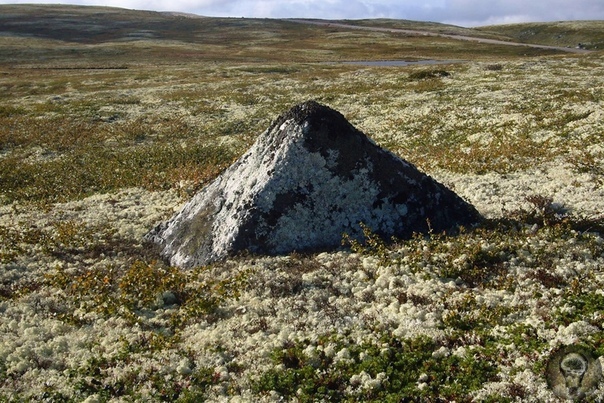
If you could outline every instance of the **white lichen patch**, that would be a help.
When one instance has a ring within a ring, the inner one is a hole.
[[[24,206],[15,203],[8,205],[0,206],[0,219],[2,225],[17,229],[28,224],[34,224],[39,227],[46,227],[57,221],[68,221],[75,220],[83,225],[96,226],[108,226],[114,228],[118,234],[131,239],[140,239],[154,223],[174,211],[177,207],[181,200],[175,192],[151,192],[135,188],[121,191],[116,193],[95,195],[82,200],[56,204],[49,210],[34,205]]]
[[[566,160],[558,160],[519,172],[501,174],[493,172],[480,175],[459,174],[443,171],[434,172],[434,176],[443,183],[450,185],[456,192],[474,205],[486,217],[495,218],[500,216],[504,210],[511,211],[527,207],[526,198],[535,195],[539,195],[549,197],[562,208],[587,217],[597,217],[602,211],[601,201],[604,196],[604,188],[595,181],[593,174],[576,172]]]

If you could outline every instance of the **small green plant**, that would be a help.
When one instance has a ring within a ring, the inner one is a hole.
[[[135,261],[119,279],[117,283],[118,289],[121,296],[120,305],[127,307],[132,310],[147,307],[152,307],[158,303],[158,299],[162,299],[160,302],[163,306],[163,295],[170,292],[170,303],[176,303],[183,298],[184,290],[186,282],[186,276],[182,270],[174,267],[163,267],[154,262],[149,264],[141,261]]]
[[[91,227],[75,220],[54,221],[47,227],[42,229],[35,226],[26,229],[20,228],[0,227],[0,259],[0,263],[14,262],[18,257],[27,254],[32,247],[38,247],[43,253],[57,257],[62,257],[84,253],[85,250],[93,249],[108,241],[113,235],[113,231],[101,226]]]
[[[23,232],[7,227],[0,226],[0,263],[8,263],[14,261],[16,257],[24,253],[25,251],[23,243],[26,236]]]
[[[269,370],[253,383],[253,390],[258,393],[275,391],[284,399],[296,398],[302,401],[326,400],[331,401],[398,401],[420,397],[427,400],[436,399],[465,399],[483,383],[496,378],[496,367],[490,359],[481,355],[481,351],[476,349],[471,356],[439,355],[441,346],[429,338],[399,339],[384,334],[378,343],[352,343],[344,338],[324,339],[315,346],[306,341],[291,343],[273,353],[273,363],[283,369]]]
[[[364,223],[360,222],[359,225],[362,230],[364,240],[361,241],[353,238],[345,232],[342,236],[342,245],[350,247],[353,252],[365,255],[370,255],[378,257],[383,263],[388,259],[389,251],[386,243],[381,236],[375,233]]]
[[[533,354],[536,352],[540,352],[547,351],[548,347],[548,340],[538,334],[538,329],[530,325],[524,324],[516,324],[509,327],[509,331],[502,339],[501,343],[505,345],[513,345],[523,353],[526,354]]]
[[[178,185],[177,180],[192,181],[196,188],[215,176],[232,162],[236,154],[229,148],[221,146],[195,144],[184,149],[178,145],[150,145],[120,150],[102,149],[95,147],[85,147],[71,152],[59,159],[38,162],[34,164],[15,158],[5,158],[0,160],[0,170],[4,171],[0,179],[3,195],[9,201],[20,201],[24,200],[44,202],[66,201],[85,197],[98,192],[108,192],[127,187],[144,187],[152,190],[167,189]]]
[[[472,288],[506,274],[503,264],[508,258],[513,246],[506,246],[501,242],[497,248],[485,248],[485,244],[497,244],[506,234],[478,228],[469,233],[462,229],[461,233],[456,235],[436,234],[416,234],[409,240],[398,240],[394,239],[392,245],[387,245],[383,239],[374,233],[366,226],[361,224],[365,239],[364,244],[344,234],[343,245],[350,245],[353,252],[378,257],[378,264],[386,266],[396,263],[410,264],[413,271],[425,271],[429,269],[433,270],[439,277],[459,279]]]
[[[481,333],[505,322],[505,320],[514,310],[505,307],[489,308],[477,302],[474,294],[468,293],[460,300],[450,304],[446,300],[444,304],[448,312],[443,316],[443,324],[445,329],[451,329],[454,331]]]
[[[463,229],[457,234],[415,234],[411,239],[395,240],[389,244],[363,224],[364,242],[352,239],[347,235],[343,235],[343,244],[348,246],[356,253],[376,257],[378,266],[404,265],[412,271],[459,281],[471,288],[492,286],[505,287],[509,286],[508,269],[512,261],[524,260],[524,251],[534,237],[548,241],[539,248],[531,251],[531,256],[523,264],[532,269],[527,272],[527,277],[533,278],[547,288],[559,288],[568,284],[568,280],[554,273],[554,262],[565,257],[569,253],[554,246],[569,239],[580,251],[583,247],[588,248],[593,256],[600,256],[604,251],[604,247],[598,235],[586,231],[600,231],[604,227],[600,220],[590,220],[574,217],[561,207],[553,203],[552,199],[542,196],[530,196],[526,199],[533,208],[527,210],[523,209],[507,213],[504,218],[496,220],[486,220],[479,226],[470,230]]]
[[[25,109],[21,107],[17,107],[9,105],[0,105],[0,118],[5,118],[10,117],[16,115],[21,115],[26,113]]]

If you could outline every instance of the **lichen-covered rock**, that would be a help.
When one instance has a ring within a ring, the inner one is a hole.
[[[355,238],[362,238],[360,221],[379,235],[403,237],[428,230],[427,219],[434,231],[447,230],[479,220],[477,211],[451,191],[400,158],[382,149],[348,122],[340,113],[310,100],[295,107],[277,119],[268,130],[261,135],[251,149],[216,179],[192,198],[179,213],[147,234],[146,238],[160,245],[163,255],[174,265],[186,268],[205,264],[244,250],[261,254],[284,254],[294,251],[325,250],[339,247],[344,232]]]

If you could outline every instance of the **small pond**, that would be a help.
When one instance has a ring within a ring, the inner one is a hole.
[[[342,62],[342,64],[351,65],[367,66],[378,67],[406,66],[421,65],[436,65],[443,64],[462,63],[462,60],[431,60],[426,60],[411,61],[401,60],[393,60],[371,61],[354,61]]]

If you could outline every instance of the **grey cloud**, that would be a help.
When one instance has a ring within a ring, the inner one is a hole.
[[[480,0],[451,0],[447,2],[446,13],[437,17],[439,21],[452,23],[460,25],[478,25],[514,22],[569,20],[596,19],[604,19],[604,3],[600,0],[577,0],[573,1],[563,0],[555,0],[526,2],[526,0],[492,0],[488,2]]]
[[[202,13],[209,15],[259,17],[281,18],[294,17],[321,18],[329,19],[348,18],[362,18],[368,15],[373,11],[365,4],[361,1],[349,0],[345,2],[341,1],[321,1],[311,0],[303,1],[299,0],[295,1],[266,1],[244,0],[237,0],[224,2],[211,7],[205,8]]]

